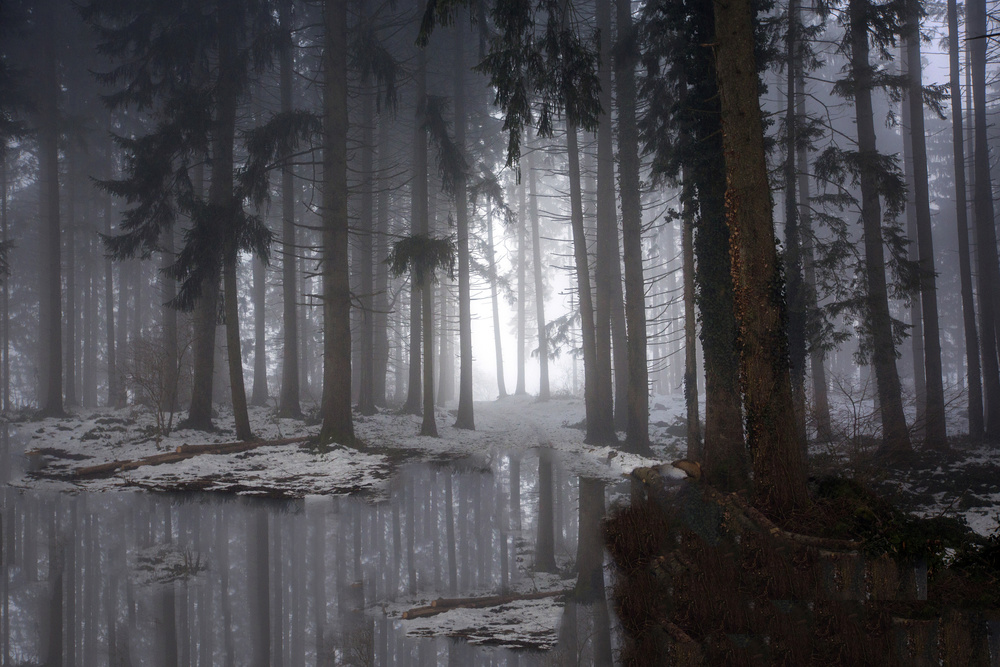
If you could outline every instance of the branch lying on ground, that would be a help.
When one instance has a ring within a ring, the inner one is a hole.
[[[564,596],[572,592],[570,589],[554,591],[482,597],[445,599],[441,598],[433,601],[430,606],[416,607],[402,613],[401,618],[406,619],[424,618],[459,608],[481,608],[492,607],[517,601],[532,600]]]

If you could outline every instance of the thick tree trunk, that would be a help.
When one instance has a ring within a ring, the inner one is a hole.
[[[324,47],[324,121],[322,242],[323,246],[322,278],[323,282],[324,360],[322,407],[323,423],[320,435],[321,446],[331,443],[354,445],[354,437],[351,407],[351,345],[350,314],[351,302],[349,268],[347,149],[348,120],[347,97],[347,0],[326,0],[324,7],[325,42]]]
[[[881,221],[882,217],[876,174],[870,169],[862,169],[859,178],[862,195],[868,318],[872,339],[872,355],[875,371],[882,425],[882,450],[891,455],[910,451],[911,447],[902,406],[899,378],[895,362],[896,357],[891,330],[891,320],[888,303]],[[872,70],[869,59],[866,12],[867,0],[851,0],[849,5],[852,71],[854,76],[856,122],[858,130],[858,145],[862,164],[874,164],[876,159],[876,141],[871,100]]]
[[[376,236],[374,240],[375,256],[373,357],[374,355],[373,388],[374,403],[383,408],[386,404],[386,379],[389,353],[388,320],[389,303],[388,294],[388,267],[384,260],[388,253],[387,237],[389,230],[389,202],[390,194],[388,180],[384,174],[385,158],[388,151],[388,121],[380,115],[379,124],[378,157],[379,189],[376,214]]]
[[[973,293],[969,239],[968,213],[966,185],[965,160],[959,63],[959,35],[956,0],[948,0],[947,9],[952,121],[953,154],[956,200],[956,213],[962,305],[967,366],[969,437],[974,442],[980,442],[984,435],[982,382],[979,351],[979,342]]]
[[[60,416],[64,414],[63,404],[61,294],[61,254],[59,188],[59,81],[57,69],[54,3],[46,1],[38,4],[38,26],[41,49],[37,72],[39,93],[36,103],[37,108],[38,176],[39,184],[41,261],[40,265],[39,322],[40,330],[38,407],[42,416]]]
[[[704,455],[698,401],[698,375],[695,303],[695,270],[693,240],[694,221],[693,204],[690,197],[685,196],[682,203],[683,213],[681,221],[682,233],[683,298],[684,304],[685,338],[685,359],[683,388],[686,408],[687,434],[687,458],[696,461],[703,461]]]
[[[538,333],[539,383],[538,401],[543,402],[548,401],[550,397],[550,389],[548,355],[548,344],[544,304],[544,296],[545,292],[543,274],[540,227],[536,186],[536,175],[534,169],[533,152],[529,152],[527,158],[529,211],[532,227],[532,238],[534,293],[536,312],[536,322]]]
[[[613,401],[610,362],[611,352],[609,347],[599,351],[595,335],[594,312],[586,234],[584,229],[577,130],[575,123],[569,119],[566,124],[571,206],[571,221],[584,356],[586,432],[585,441],[589,444],[617,444],[613,415]]]
[[[455,201],[456,210],[459,298],[459,345],[460,365],[459,398],[455,427],[474,430],[475,426],[473,406],[473,359],[472,336],[468,205],[465,175],[461,175],[456,184]],[[458,65],[455,69],[454,79],[455,99],[455,141],[458,151],[465,152],[466,115],[465,111],[464,58],[464,33],[468,24],[464,21],[464,12],[460,12],[460,17],[455,26],[455,58]],[[442,328],[442,337],[446,334]]]
[[[433,284],[431,276],[427,276],[424,284],[420,286],[423,338],[423,397],[422,420],[420,435],[438,437],[434,409],[434,371],[433,356],[434,352],[433,337]]]
[[[794,409],[788,362],[788,345],[781,293],[781,274],[774,241],[774,227],[759,103],[750,0],[716,1],[716,72],[720,99],[726,167],[726,214],[730,234],[742,391],[746,415],[747,440],[753,464],[755,497],[762,504],[784,512],[808,503],[802,447],[794,422],[787,417]]]
[[[943,379],[932,231],[929,202],[928,169],[924,124],[919,21],[920,9],[918,0],[909,0],[906,45],[908,56],[910,127],[909,137],[912,149],[914,194],[920,271],[920,300],[922,305],[924,366],[926,371],[924,441],[925,446],[940,450],[948,449],[943,389]]]
[[[619,189],[621,204],[623,255],[625,284],[625,314],[627,334],[627,363],[628,371],[626,445],[628,451],[643,454],[648,453],[649,389],[647,357],[646,304],[642,249],[642,210],[640,196],[638,141],[635,106],[636,96],[634,70],[636,55],[632,47],[631,0],[617,0],[616,13],[618,44],[615,62],[615,89],[618,115]]]
[[[237,438],[244,440],[253,439],[247,408],[247,400],[244,383],[239,325],[239,314],[236,257],[227,260],[223,269],[223,274],[226,345],[228,356],[228,367],[236,434]]]
[[[115,326],[114,267],[113,260],[106,258],[104,264],[105,310],[106,336],[106,348],[108,387],[107,406],[112,407],[124,407],[124,394],[117,367]],[[110,193],[105,197],[104,206],[104,233],[109,236],[112,231],[112,197]]]
[[[67,187],[65,237],[65,278],[66,282],[65,301],[63,312],[65,332],[64,347],[64,389],[66,406],[78,406],[77,389],[77,324],[78,320],[77,305],[77,236],[76,229],[78,225],[76,203],[78,198],[77,187],[77,177],[78,161],[75,149],[71,148],[67,152],[67,166],[66,183]]]
[[[0,408],[5,412],[10,411],[10,353],[9,299],[10,293],[8,280],[4,279],[0,288],[0,316],[2,320],[0,327],[2,331],[2,349],[0,349],[0,367],[2,374],[2,401],[0,401]],[[0,152],[0,183],[2,190],[0,197],[0,241],[5,247],[9,240],[8,217],[8,183],[7,160],[6,152]],[[8,653],[4,652],[0,657],[6,659]],[[5,631],[4,638],[9,635]]]
[[[281,170],[282,229],[282,280],[283,316],[282,375],[278,409],[279,416],[292,417],[300,416],[299,339],[297,307],[297,293],[295,209],[294,166],[285,163]],[[293,69],[291,39],[279,50],[280,72],[280,99],[282,112],[287,113],[292,110],[292,83]],[[279,14],[282,30],[291,33],[291,0],[283,0],[279,5]]]
[[[212,419],[213,392],[218,299],[218,277],[205,279],[202,286],[201,293],[196,303],[193,318],[193,373],[191,401],[188,417],[185,423],[186,428],[209,431],[214,429]]]
[[[164,272],[175,260],[175,247],[174,238],[175,230],[172,226],[162,231],[161,246],[161,270],[160,275],[162,331],[162,343],[164,347],[163,391],[160,397],[162,410],[173,413],[177,408],[179,361],[177,310],[169,304],[176,297],[177,289],[175,280]]]

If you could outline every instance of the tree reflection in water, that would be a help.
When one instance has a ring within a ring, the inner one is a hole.
[[[488,665],[611,664],[612,635],[604,587],[600,525],[605,509],[605,484],[552,471],[526,455],[494,461],[494,475],[480,465],[413,465],[400,470],[387,502],[373,503],[351,498],[314,497],[296,501],[228,498],[215,494],[174,496],[139,493],[55,494],[1,487],[2,576],[0,580],[0,664],[103,665]],[[410,637],[397,612],[441,596],[460,597],[532,590],[536,583],[571,590],[559,630],[559,646],[552,651],[512,650],[505,646],[531,646],[530,632],[519,637],[477,629],[486,647],[447,637]],[[557,575],[536,578],[533,568],[535,545],[541,531],[546,550],[551,543]],[[6,437],[0,447],[0,481],[10,474],[12,457]],[[539,489],[539,479],[552,485],[550,490]]]

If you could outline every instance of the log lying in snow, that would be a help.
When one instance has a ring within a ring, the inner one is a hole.
[[[454,598],[448,599],[442,598],[432,601],[431,606],[417,607],[402,613],[401,618],[405,620],[428,617],[455,609],[462,608],[487,608],[524,600],[532,600],[563,596],[573,592],[570,590],[560,590],[556,591],[468,598]]]
[[[226,454],[237,453],[267,446],[280,446],[304,442],[308,441],[312,436],[299,437],[265,441],[237,442],[209,444],[203,445],[182,445],[172,452],[148,456],[137,460],[118,460],[107,463],[77,468],[68,474],[69,477],[78,479],[110,476],[119,471],[130,470],[144,466],[178,462],[187,459],[203,454]]]

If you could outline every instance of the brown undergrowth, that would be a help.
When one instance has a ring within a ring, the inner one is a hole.
[[[673,492],[652,485],[636,490],[631,504],[617,508],[606,523],[606,542],[615,564],[613,596],[624,634],[619,660],[625,665],[924,665],[989,665],[988,633],[1000,631],[1000,586],[997,579],[1000,540],[976,540],[956,526],[940,526],[912,520],[853,483],[827,479],[813,489],[814,507],[794,517],[765,517],[738,497],[723,495],[701,484],[685,483]]]

